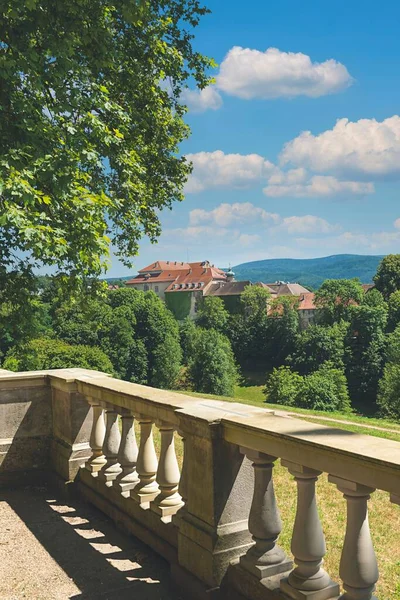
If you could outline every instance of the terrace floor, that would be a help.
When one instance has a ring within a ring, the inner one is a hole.
[[[169,565],[136,539],[117,530],[111,520],[91,506],[78,500],[61,498],[62,494],[49,485],[0,490],[0,600],[34,599],[39,600],[93,599],[106,600],[178,600],[177,595],[170,585]]]

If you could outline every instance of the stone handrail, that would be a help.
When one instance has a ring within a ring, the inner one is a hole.
[[[368,500],[376,488],[389,492],[392,503],[398,504],[400,497],[400,444],[394,441],[362,435],[282,416],[261,408],[188,396],[117,380],[95,372],[73,369],[21,374],[0,373],[0,390],[52,388],[52,461],[56,471],[68,480],[78,474],[78,484],[86,497],[156,549],[170,561],[174,578],[190,597],[207,597],[229,584],[247,598],[337,599],[340,594],[339,582],[333,582],[322,566],[326,547],[318,512],[315,485],[322,472],[327,473],[330,482],[338,487],[347,501],[347,523],[340,568],[345,600],[370,600],[379,574],[368,525]],[[297,510],[292,539],[295,566],[279,546],[278,541],[282,526],[273,485],[273,467],[278,458],[295,478],[297,485]],[[184,444],[182,474],[175,453],[175,441],[179,434]],[[153,439],[153,428],[159,429],[161,445],[158,457]],[[135,439],[140,430],[139,446]]]

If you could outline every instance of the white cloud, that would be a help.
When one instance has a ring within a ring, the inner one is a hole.
[[[263,190],[264,194],[269,197],[327,197],[346,194],[369,194],[374,192],[374,187],[372,183],[359,182],[355,181],[341,181],[332,176],[315,175],[310,176],[304,168],[299,168],[286,171],[276,171],[268,180],[268,184]]]
[[[297,234],[317,233],[326,234],[334,233],[336,231],[340,230],[340,226],[331,224],[323,218],[312,215],[307,215],[303,216],[292,216],[284,218],[279,228],[286,230],[290,235]]]
[[[252,247],[258,243],[261,239],[261,236],[257,234],[248,234],[244,233],[239,236],[238,241],[241,246],[248,248],[248,247]]]
[[[274,169],[274,165],[259,155],[255,154],[244,155],[238,154],[226,154],[220,150],[212,152],[202,152],[186,155],[186,158],[193,163],[193,171],[185,187],[185,193],[197,193],[206,189],[219,188],[229,188],[234,189],[247,188],[257,184],[261,184]]]
[[[190,212],[189,219],[190,225],[194,226],[204,223],[213,223],[222,227],[228,227],[234,224],[257,223],[278,223],[280,219],[279,215],[265,211],[262,207],[257,207],[251,203],[248,202],[244,203],[235,203],[231,204],[225,203],[221,204],[214,209],[209,211],[202,209],[195,209]]]
[[[231,48],[221,64],[219,73],[217,77],[217,87],[228,94],[245,99],[259,98],[268,99],[282,97],[291,97],[300,96],[317,97],[341,91],[350,85],[353,81],[345,66],[335,60],[331,59],[321,63],[312,62],[310,57],[302,53],[283,52],[276,48],[269,48],[264,52],[254,49],[237,46]]]
[[[286,144],[281,154],[281,164],[289,164],[309,168],[317,172],[333,172],[358,178],[389,176],[400,176],[400,118],[397,114],[380,122],[373,119],[362,119],[353,123],[346,118],[338,120],[333,128],[315,136],[310,131],[306,131]]]
[[[181,95],[181,100],[187,105],[190,112],[197,113],[203,112],[209,109],[212,110],[217,110],[223,105],[223,101],[215,86],[209,86],[201,90],[196,90],[184,89]]]
[[[356,250],[378,253],[394,252],[400,241],[400,231],[386,231],[367,233],[369,234],[348,231],[339,235],[320,238],[296,238],[296,243],[303,248],[322,248],[325,253],[352,252]]]
[[[400,218],[399,218],[395,220],[394,225],[394,226],[396,229],[400,229]]]

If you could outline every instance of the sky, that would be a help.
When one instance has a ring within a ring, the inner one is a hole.
[[[400,251],[400,216],[399,193],[400,167],[400,38],[399,34],[400,4],[392,0],[379,4],[372,0],[323,2],[317,0],[268,2],[264,0],[205,0],[211,11],[196,30],[195,49],[214,58],[218,65],[213,74],[217,83],[204,91],[187,90],[185,100],[189,107],[187,119],[193,133],[180,149],[194,164],[193,172],[185,188],[185,200],[160,214],[163,232],[156,246],[144,239],[134,265],[138,269],[156,260],[209,260],[220,267],[269,258],[310,258],[344,253],[381,254]],[[136,272],[121,265],[114,257],[108,276],[123,276]]]

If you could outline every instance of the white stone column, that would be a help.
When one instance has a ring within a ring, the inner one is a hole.
[[[130,497],[130,490],[135,487],[139,480],[136,468],[138,453],[138,449],[134,426],[134,416],[128,411],[121,413],[122,428],[121,437],[121,442],[118,454],[118,460],[122,469],[116,480],[116,486],[124,497]]]
[[[276,543],[282,528],[282,524],[275,496],[272,473],[276,457],[241,447],[241,451],[253,463],[254,475],[254,489],[248,524],[249,530],[255,543],[240,559],[240,564],[258,578],[262,579],[290,571],[294,565],[284,552]]]
[[[289,472],[294,475],[297,485],[297,507],[291,547],[297,567],[292,571],[287,579],[281,582],[281,591],[288,596],[296,600],[325,600],[339,597],[339,584],[334,583],[322,568],[323,558],[326,552],[325,540],[317,509],[315,490],[315,484],[321,472],[282,459],[282,465],[288,468]]]
[[[139,478],[139,481],[133,490],[131,490],[131,497],[137,501],[144,510],[150,508],[150,502],[154,500],[159,493],[159,489],[156,480],[156,476],[158,464],[157,457],[154,446],[152,427],[153,427],[153,421],[145,417],[139,417],[140,433],[140,441],[138,457],[136,466]]]
[[[378,600],[373,594],[379,575],[378,567],[370,533],[368,517],[368,502],[370,495],[375,489],[334,476],[329,476],[329,481],[337,485],[338,489],[343,493],[347,503],[347,521],[345,538],[341,558],[339,573],[346,593],[339,597],[344,600]]]
[[[93,417],[90,439],[90,446],[92,451],[92,455],[85,465],[85,468],[90,471],[93,476],[97,477],[98,473],[106,463],[106,459],[103,453],[103,446],[106,428],[105,429],[104,413],[103,408],[93,400],[88,399],[88,403],[91,405]]]
[[[175,451],[174,430],[173,426],[163,422],[158,425],[161,436],[161,450],[156,479],[160,490],[160,492],[156,499],[151,504],[151,508],[158,514],[160,514],[161,518],[164,522],[170,522],[172,517],[183,505],[182,499],[178,491],[178,487],[180,478],[180,473]]]
[[[118,418],[118,412],[113,408],[109,409],[107,408],[105,412],[106,418],[106,429],[103,447],[103,452],[107,461],[99,473],[99,478],[103,480],[109,488],[112,486],[115,479],[121,472],[121,468],[117,458],[121,440]]]

